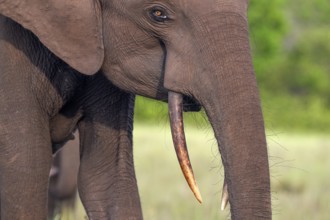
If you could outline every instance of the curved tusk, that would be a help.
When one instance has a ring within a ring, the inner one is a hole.
[[[221,210],[224,211],[227,205],[229,200],[228,187],[225,181],[224,182],[222,195],[221,204]]]
[[[182,95],[171,91],[168,94],[168,98],[169,112],[170,122],[172,137],[177,156],[181,169],[186,180],[190,188],[199,202],[202,203],[202,198],[198,187],[195,180],[188,153],[186,143],[183,122],[183,117],[182,113],[183,105],[183,99]]]
[[[51,167],[49,176],[51,177],[55,176],[59,173],[59,169],[55,167]]]

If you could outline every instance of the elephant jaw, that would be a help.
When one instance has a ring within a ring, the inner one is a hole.
[[[190,188],[198,201],[202,204],[202,198],[198,187],[195,180],[187,149],[184,130],[183,119],[182,110],[183,112],[183,97],[181,94],[169,91],[168,96],[168,103],[170,122],[172,137],[176,153],[181,169],[186,180]]]

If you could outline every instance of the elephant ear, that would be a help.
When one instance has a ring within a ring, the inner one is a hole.
[[[42,43],[56,55],[72,67],[80,72],[88,75],[93,74],[99,70],[103,62],[104,54],[102,35],[102,28],[101,9],[98,1],[92,0],[0,0],[0,13],[12,19],[31,31],[39,38]]]

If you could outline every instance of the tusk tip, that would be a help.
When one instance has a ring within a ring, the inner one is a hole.
[[[228,204],[224,201],[222,201],[221,206],[221,211],[224,211],[227,205]]]
[[[195,196],[198,202],[201,204],[203,203],[203,200],[200,194],[195,194]],[[198,193],[199,193],[199,192],[198,191]]]
[[[229,199],[228,188],[226,183],[224,183],[222,196],[221,207],[221,211],[224,211],[226,208],[228,204]]]
[[[202,204],[203,200],[198,187],[197,186],[197,185],[194,186],[192,190],[194,195],[198,202]]]

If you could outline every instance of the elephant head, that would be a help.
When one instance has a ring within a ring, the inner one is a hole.
[[[126,91],[161,100],[168,100],[173,138],[180,165],[187,180],[197,199],[202,200],[194,178],[185,144],[182,115],[182,96],[193,98],[204,107],[215,134],[225,171],[225,188],[229,192],[224,197],[224,205],[229,197],[233,219],[271,219],[269,168],[263,120],[258,91],[250,53],[247,14],[248,0],[156,0],[78,0],[50,0],[46,1],[38,0],[23,1],[17,0],[0,0],[0,12],[16,21],[34,33],[47,48],[72,67],[84,74],[93,74],[100,70],[113,84]]]

